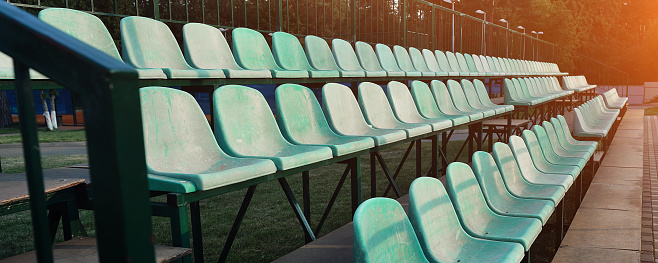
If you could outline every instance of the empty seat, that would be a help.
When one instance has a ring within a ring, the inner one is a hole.
[[[258,91],[248,87],[237,85],[227,85],[219,88],[213,93],[213,101],[215,116],[215,136],[221,147],[231,155],[238,157],[254,157],[270,159],[276,164],[278,170],[286,170],[333,158],[332,152],[329,147],[303,145],[294,145],[285,140],[278,127],[270,108],[262,94]]]
[[[335,71],[339,71],[341,77],[366,77],[364,70],[346,70],[339,68],[337,64],[333,54],[329,46],[325,40],[316,36],[309,35],[305,37],[305,49],[308,60],[311,66],[316,69],[321,70]]]
[[[336,60],[337,64],[341,69],[351,71],[365,71],[365,77],[386,77],[387,75],[386,71],[380,70],[375,70],[375,71],[364,69],[360,64],[356,54],[350,43],[344,40],[340,39],[333,39],[332,42],[332,51]]]
[[[480,110],[493,110],[495,114],[501,114],[506,112],[506,108],[499,106],[486,106],[481,102],[474,85],[471,81],[466,79],[462,79],[461,84],[465,95],[470,106],[475,109]]]
[[[441,70],[448,72],[449,76],[458,76],[460,75],[459,70],[455,70],[450,64],[444,52],[439,50],[435,50],[434,52],[434,56]]]
[[[152,19],[144,17],[131,16],[123,18],[120,23],[122,46],[122,54],[125,62],[138,68],[147,69],[159,68],[166,74],[167,78],[173,79],[184,78],[225,78],[224,72],[220,69],[196,69],[192,67],[186,62],[182,52],[173,34],[167,25],[162,22]]]
[[[554,125],[550,122],[545,121],[541,124],[545,130],[548,137],[551,145],[556,153],[560,152],[561,155],[566,156],[581,156],[582,158],[589,159],[594,153],[596,149],[596,146],[581,146],[571,145],[561,141],[557,132]]]
[[[440,131],[452,127],[452,121],[445,118],[425,118],[419,113],[408,87],[403,83],[395,81],[391,81],[387,86],[388,99],[394,111],[397,118],[403,122],[410,123],[424,123],[432,126],[433,131]]]
[[[247,70],[239,66],[234,58],[230,47],[221,31],[214,27],[205,24],[195,23],[189,23],[183,26],[184,52],[185,57],[188,63],[192,66],[199,69],[221,69],[230,78],[273,78],[269,70]]]
[[[151,190],[167,190],[154,188],[152,183],[161,184],[167,184],[168,180],[158,180],[158,176],[176,179],[176,183],[181,185],[186,181],[192,182],[195,188],[191,189],[183,187],[178,192],[191,192],[208,190],[253,179],[276,172],[276,167],[272,161],[264,159],[246,158],[237,158],[227,155],[218,145],[203,112],[193,96],[185,92],[175,89],[160,87],[149,87],[139,89],[147,168]]]
[[[350,137],[338,135],[331,130],[320,105],[312,91],[308,88],[297,84],[283,84],[275,89],[276,111],[276,119],[283,135],[290,142],[294,144],[304,144],[324,146],[331,148],[334,156],[340,156],[374,147],[374,142],[371,138],[363,137]]]
[[[467,98],[461,85],[457,81],[453,80],[448,80],[447,85],[448,92],[449,92],[454,104],[457,109],[463,112],[469,113],[473,113],[475,112],[483,114],[484,118],[489,117],[496,115],[496,112],[493,110],[482,110],[473,108],[468,102],[468,98]]]
[[[523,246],[516,243],[494,241],[476,238],[469,235],[462,227],[456,212],[444,187],[438,179],[426,177],[417,178],[411,185],[409,192],[409,218],[427,258],[432,262],[458,262],[462,263],[475,262],[520,262],[524,256]]]
[[[472,73],[468,71],[464,71],[464,70],[460,65],[455,54],[456,53],[454,53],[450,51],[446,51],[445,54],[449,64],[452,71],[460,73],[459,74],[459,76],[477,76],[480,74],[476,73]]]
[[[275,62],[274,57],[267,42],[264,37],[260,32],[246,28],[237,28],[232,30],[232,49],[236,60],[239,65],[246,69],[269,70],[274,78],[309,78],[309,72],[305,70],[287,70],[282,68]]]
[[[512,135],[509,144],[516,158],[520,165],[522,175],[528,180],[533,183],[537,183],[561,185],[568,189],[578,176],[580,171],[579,171],[578,167],[572,166],[555,165],[548,162],[543,155],[537,145],[528,145],[524,139],[518,136]]]
[[[579,141],[575,139],[572,135],[565,118],[561,115],[557,115],[556,120],[551,120],[558,133],[558,137],[560,138],[569,145],[580,146],[597,146],[598,144],[597,142],[589,141]],[[560,129],[562,132],[560,133]]]
[[[411,58],[407,50],[403,47],[397,45],[393,47],[395,57],[401,69],[406,72],[420,72],[422,76],[427,77],[437,76],[437,73],[429,71],[429,69],[426,71],[422,71],[415,68]]]
[[[429,50],[427,49],[423,49],[422,52],[423,58],[426,63],[427,67],[432,71],[436,73],[439,76],[443,76],[448,75],[450,74],[446,72],[440,68],[438,63],[435,58],[433,53]]]
[[[525,251],[529,250],[532,244],[541,231],[542,225],[540,220],[532,218],[505,216],[499,215],[492,211],[487,204],[485,198],[471,169],[467,164],[456,162],[452,162],[447,169],[446,189],[458,215],[463,228],[465,229],[467,233],[475,237],[485,239],[518,243],[524,246]]]
[[[106,27],[98,17],[81,11],[62,8],[48,8],[39,12],[39,19],[91,46],[102,51],[112,57],[123,62],[115,43]],[[161,69],[137,69],[138,74],[140,79],[164,79],[166,76]],[[36,79],[41,79],[46,77],[40,74],[31,74],[31,78]]]
[[[322,90],[322,97],[323,101],[322,106],[329,124],[333,131],[340,135],[351,136],[362,136],[371,137],[374,141],[376,146],[380,146],[394,142],[403,140],[407,138],[405,131],[396,129],[375,129],[368,125],[355,97],[350,88],[338,83],[327,83]]]
[[[408,218],[402,207],[397,201],[387,198],[372,198],[365,201],[359,206],[354,215],[353,226],[354,262],[358,263],[375,262],[389,262],[393,263],[402,262],[429,262],[426,258],[420,245],[418,239]]]
[[[579,152],[569,152],[564,150],[560,148],[558,144],[553,144],[549,137],[547,131],[543,127],[538,125],[533,125],[532,130],[537,138],[537,140],[544,155],[550,162],[556,164],[571,165],[575,165],[583,169],[589,159],[589,156],[583,153]]]
[[[477,79],[474,79],[473,82],[476,92],[480,100],[480,101],[483,105],[491,108],[500,107],[504,108],[505,113],[506,112],[510,112],[514,110],[514,106],[512,105],[498,105],[493,103],[489,97],[486,88],[484,84],[481,80]]]
[[[452,122],[453,126],[458,126],[470,122],[469,116],[463,115],[450,115],[442,113],[437,104],[428,85],[426,83],[419,81],[413,81],[411,84],[411,93],[419,113],[425,118],[440,119],[448,119]]]
[[[422,76],[422,73],[415,70],[412,65],[407,53],[407,58],[405,70],[401,69],[398,61],[389,47],[383,44],[377,44],[375,47],[377,57],[379,61],[381,66],[384,70],[388,72],[390,77],[392,73],[399,74],[396,72],[402,72],[403,76],[412,77],[418,77]]]
[[[481,112],[465,112],[458,109],[455,105],[446,85],[442,82],[437,80],[433,80],[430,84],[432,93],[435,100],[440,111],[444,114],[452,116],[468,116],[471,121],[481,120],[484,116]]]
[[[471,76],[485,76],[486,74],[478,72],[477,69],[469,67],[468,63],[464,55],[458,52],[455,55],[457,59],[458,64],[462,72],[469,72]]]
[[[449,75],[445,72],[434,71],[429,68],[423,54],[418,49],[411,47],[409,49],[409,54],[413,63],[414,67],[418,70],[422,72],[432,72],[437,76],[445,76]]]
[[[283,32],[275,32],[272,36],[272,49],[274,57],[278,65],[285,70],[306,70],[311,78],[336,78],[340,76],[339,70],[320,70],[313,68],[310,64],[298,38],[290,34]]]
[[[396,71],[384,70],[381,65],[379,60],[374,50],[371,45],[364,42],[357,41],[355,45],[356,54],[361,65],[366,71],[378,72],[385,71],[388,77],[404,77],[405,73],[401,71]]]

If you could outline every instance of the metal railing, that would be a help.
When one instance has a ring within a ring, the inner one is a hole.
[[[152,237],[151,212],[148,192],[139,100],[137,72],[131,67],[41,21],[34,16],[4,2],[0,2],[0,35],[9,36],[0,41],[0,50],[14,59],[15,81],[26,170],[35,244],[38,262],[53,262],[53,257],[44,190],[43,174],[35,119],[30,117],[35,115],[29,72],[29,68],[35,69],[67,89],[80,95],[85,113],[87,142],[89,155],[92,196],[99,258],[104,262],[153,262],[155,258]]]

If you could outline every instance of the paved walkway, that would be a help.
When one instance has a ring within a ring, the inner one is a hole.
[[[643,205],[642,198],[644,162],[642,156],[645,143],[643,139],[644,119],[642,109],[629,109],[624,118],[606,156],[601,165],[555,257],[553,262],[639,262],[642,245],[642,215]],[[653,263],[653,255],[646,260]]]
[[[83,154],[87,154],[86,142],[66,142],[44,143],[40,143],[40,150],[42,155],[64,155]],[[18,143],[13,143],[11,144],[0,144],[0,157],[23,156],[23,151],[22,144]]]

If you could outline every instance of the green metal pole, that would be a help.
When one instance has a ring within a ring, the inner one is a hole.
[[[403,36],[403,45],[406,49],[407,46],[408,48],[407,43],[407,1],[405,0],[403,0],[402,20],[403,26],[402,30]]]

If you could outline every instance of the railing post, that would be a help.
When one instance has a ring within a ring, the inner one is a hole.
[[[282,8],[283,10],[282,4],[282,0],[278,0],[278,7],[277,5],[278,12],[277,27],[277,31],[282,31],[283,21],[283,15]]]
[[[402,27],[403,35],[403,45],[406,49],[407,45],[407,2],[406,0],[402,0],[403,4],[402,17],[402,23],[403,29]]]
[[[159,20],[160,19],[159,6],[159,0],[153,0],[153,2],[154,8],[153,6],[154,18],[155,20]],[[218,18],[219,20],[219,17]]]

